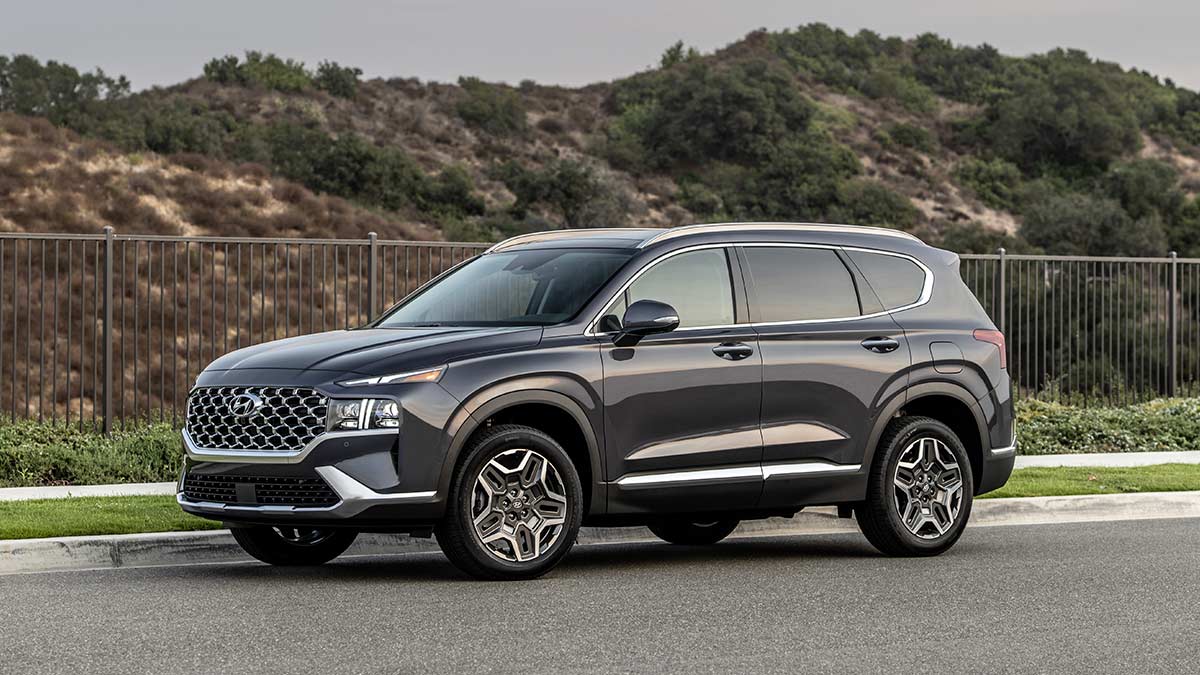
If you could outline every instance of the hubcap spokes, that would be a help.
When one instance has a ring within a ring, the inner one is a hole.
[[[947,533],[953,526],[961,510],[964,488],[961,469],[955,456],[945,443],[935,438],[925,437],[912,442],[902,452],[894,474],[895,503],[902,522],[911,533],[924,539],[934,539]]]
[[[559,471],[542,455],[530,449],[513,449],[501,453],[484,465],[477,477],[472,495],[472,515],[475,533],[479,540],[492,555],[509,562],[526,562],[537,558],[550,548],[558,538],[566,521],[567,505],[563,483]]]

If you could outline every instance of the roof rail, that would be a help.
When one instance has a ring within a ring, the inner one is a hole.
[[[580,229],[568,229],[547,231],[518,235],[499,242],[487,249],[484,253],[491,253],[522,244],[528,244],[564,238],[574,238],[589,234],[600,233],[626,233],[659,231],[659,228],[582,228]]]
[[[744,222],[742,223],[717,223],[690,225],[671,228],[645,240],[638,247],[642,248],[658,242],[700,232],[716,232],[742,230],[774,230],[797,231],[833,232],[876,235],[903,238],[922,243],[920,239],[910,233],[879,227],[832,224],[808,223],[778,223]]]

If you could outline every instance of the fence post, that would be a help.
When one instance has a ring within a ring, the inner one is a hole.
[[[368,299],[369,305],[368,316],[368,322],[373,321],[378,306],[377,297],[377,232],[368,232],[369,255],[368,264]]]
[[[112,318],[114,229],[110,225],[103,228],[105,249],[103,279],[102,339],[103,347],[102,376],[102,392],[103,404],[102,415],[103,433],[107,436],[112,433],[113,419],[112,381],[113,349]]]
[[[1170,279],[1168,303],[1168,339],[1167,348],[1168,352],[1167,375],[1168,396],[1173,397],[1177,395],[1178,347],[1178,289],[1177,254],[1174,250],[1169,253],[1170,265]]]
[[[997,327],[1003,333],[1007,335],[1006,308],[1007,301],[1006,284],[1006,249],[1001,246],[998,250],[998,267],[996,288],[997,296],[996,302],[997,310]]]

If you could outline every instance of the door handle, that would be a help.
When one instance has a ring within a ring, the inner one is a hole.
[[[740,360],[748,357],[753,354],[753,348],[747,344],[741,343],[721,343],[712,349],[713,353],[722,358],[733,361]]]
[[[896,350],[899,346],[899,342],[893,338],[882,336],[872,337],[862,340],[861,345],[866,349],[878,353],[888,353]]]

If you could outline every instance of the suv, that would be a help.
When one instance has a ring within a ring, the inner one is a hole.
[[[433,534],[452,563],[473,576],[496,579],[532,578],[547,572],[567,554],[581,526],[644,525],[668,543],[710,545],[731,534],[740,520],[792,515],[809,505],[836,505],[843,518],[854,515],[867,539],[885,555],[934,556],[950,548],[963,532],[975,496],[1005,484],[1017,449],[1004,339],[959,277],[958,257],[898,231],[850,226],[753,223],[672,228],[555,231],[514,237],[439,276],[365,327],[285,339],[234,351],[205,368],[189,397],[183,440],[187,456],[177,498],[184,511],[226,523],[248,554],[276,565],[322,564],[344,552],[360,531]]]

